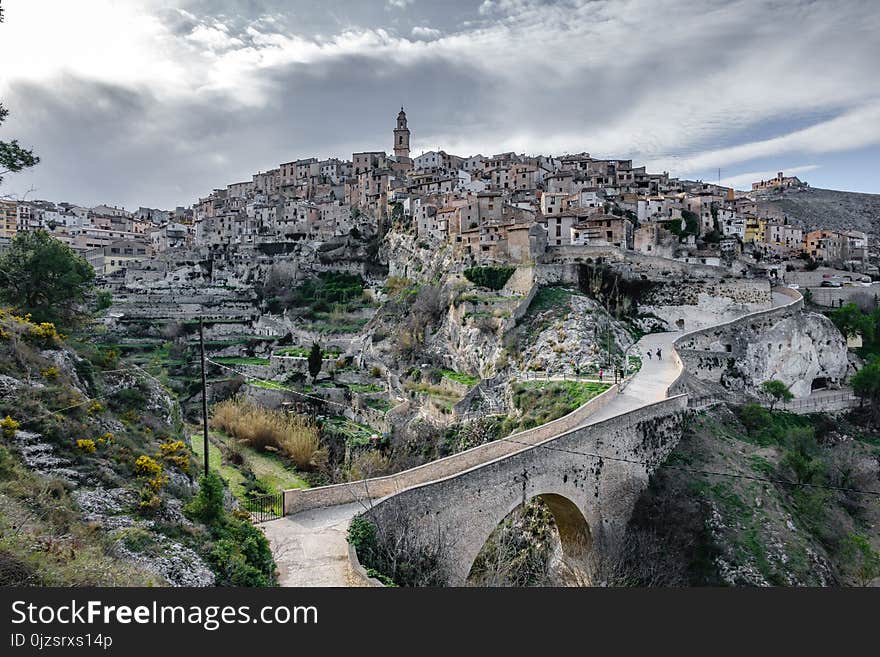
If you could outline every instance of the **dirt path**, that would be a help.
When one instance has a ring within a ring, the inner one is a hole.
[[[351,518],[364,509],[360,503],[309,510],[261,525],[270,543],[279,572],[279,585],[286,587],[344,587],[353,585],[350,575],[346,534]]]

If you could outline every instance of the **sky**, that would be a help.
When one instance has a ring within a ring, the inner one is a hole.
[[[744,187],[781,170],[821,187],[880,194],[880,37],[880,13],[872,0],[123,0],[0,0],[7,18],[0,26],[0,100],[11,112],[0,128],[0,140],[17,139],[43,159],[34,170],[5,176],[0,195],[138,208],[189,205],[213,190],[300,157],[349,157],[356,150],[392,150],[392,131],[400,106],[407,108],[414,155],[438,148],[460,155],[514,151],[530,154],[588,153],[598,157],[630,158],[650,171]]]

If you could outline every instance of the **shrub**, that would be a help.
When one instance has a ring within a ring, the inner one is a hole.
[[[96,450],[96,444],[94,440],[90,439],[77,439],[76,444],[77,448],[85,453],[94,453]]]
[[[162,460],[166,462],[171,463],[180,469],[183,473],[188,473],[190,468],[190,457],[185,444],[181,440],[162,443],[159,447]]]
[[[46,347],[50,347],[57,346],[63,340],[64,336],[56,331],[55,323],[45,322],[31,325],[29,334],[32,340],[36,343]],[[30,320],[30,315],[26,315],[26,319]]]
[[[476,285],[494,290],[499,290],[506,284],[515,271],[515,267],[472,267],[464,270],[464,276],[470,281]]]
[[[145,480],[148,487],[152,493],[157,493],[167,483],[168,479],[163,473],[163,468],[161,463],[146,455],[142,455],[135,461],[135,474],[140,478]]]
[[[3,437],[10,440],[14,438],[16,433],[20,426],[20,423],[15,420],[8,415],[0,422],[0,427],[2,430]]]
[[[781,463],[783,467],[789,470],[798,484],[811,484],[823,482],[825,473],[825,463],[820,457],[820,452],[812,427],[793,427],[789,431],[785,442],[783,456]]]
[[[104,406],[101,402],[96,400],[92,400],[89,404],[86,411],[90,414],[94,414],[102,412],[104,410]]]
[[[197,494],[189,504],[186,509],[189,515],[206,523],[212,523],[222,516],[224,508],[224,482],[216,472],[210,472],[199,479],[199,490]]]
[[[213,408],[210,421],[213,428],[223,431],[257,449],[273,448],[279,450],[294,462],[297,468],[308,469],[320,466],[326,457],[326,451],[321,448],[318,427],[307,417],[259,407],[239,397],[216,404]]]
[[[360,561],[369,560],[375,551],[377,543],[377,533],[375,524],[365,517],[360,515],[354,517],[350,523],[347,536],[347,540],[355,549]]]
[[[758,404],[746,404],[739,409],[738,414],[740,420],[749,432],[751,433],[769,425],[771,417],[769,411]]]
[[[146,477],[154,476],[160,474],[162,471],[162,465],[149,456],[145,455],[140,455],[135,463],[134,469],[137,476]]]
[[[228,586],[259,587],[272,586],[275,582],[275,565],[267,538],[261,531],[252,525],[249,521],[227,517],[221,522],[215,523],[212,527],[214,542],[208,556],[217,576],[217,584]]]
[[[55,380],[59,377],[59,372],[58,368],[54,366],[51,366],[41,371],[41,375],[48,380]]]
[[[356,481],[379,476],[383,476],[391,472],[391,463],[389,457],[376,450],[372,450],[361,451],[355,454],[350,461],[348,468],[347,477],[348,481]]]
[[[880,552],[874,549],[866,536],[856,533],[851,533],[842,540],[840,553],[845,565],[846,570],[855,578],[859,585],[866,586],[874,579],[880,576]]]

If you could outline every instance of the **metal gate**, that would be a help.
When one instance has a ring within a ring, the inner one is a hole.
[[[284,516],[284,493],[277,493],[249,496],[245,498],[244,503],[245,510],[250,513],[256,523],[264,522],[277,519]]]

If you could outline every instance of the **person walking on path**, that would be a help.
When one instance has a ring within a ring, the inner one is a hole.
[[[602,380],[603,382],[603,369],[599,369],[598,375],[601,382]]]
[[[662,358],[661,354],[661,350],[658,346],[657,351],[657,355],[658,361],[663,359]]]
[[[652,354],[650,350],[649,350],[646,352],[649,359],[650,361],[652,358]]]

